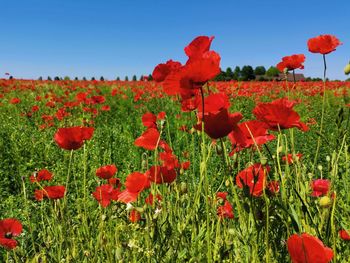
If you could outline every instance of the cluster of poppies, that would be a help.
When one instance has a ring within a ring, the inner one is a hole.
[[[232,155],[239,151],[253,147],[257,148],[275,139],[275,135],[270,132],[293,128],[306,132],[309,128],[300,118],[299,114],[293,109],[297,102],[282,98],[266,103],[258,103],[252,111],[256,119],[242,122],[243,116],[240,112],[230,113],[230,100],[225,92],[209,92],[208,81],[220,73],[220,54],[210,49],[214,37],[199,36],[183,49],[188,58],[184,65],[177,61],[169,60],[156,66],[152,74],[154,80],[160,83],[163,90],[167,95],[180,97],[182,112],[196,111],[197,122],[192,124],[196,130],[204,132],[214,141],[227,136],[232,144]],[[135,171],[127,175],[123,186],[120,179],[115,176],[118,171],[117,167],[113,164],[101,166],[96,171],[96,176],[101,180],[92,195],[101,206],[106,208],[114,201],[128,204],[137,201],[142,193],[154,184],[170,184],[175,181],[181,169],[186,170],[190,165],[189,161],[181,163],[167,142],[161,138],[166,112],[161,112],[156,115],[147,111],[142,117],[142,122],[146,130],[134,141],[135,146],[140,147],[148,151],[156,151],[155,163],[144,172]],[[329,262],[333,257],[333,251],[324,245],[320,239],[306,233],[291,235],[287,241],[287,246],[292,262]],[[250,196],[258,198],[267,191],[272,195],[277,195],[280,189],[279,182],[268,178],[270,167],[262,163],[256,163],[238,172],[235,178],[237,188],[246,189]],[[54,140],[59,147],[65,150],[77,150],[83,146],[86,141],[91,139],[94,133],[94,127],[77,126],[71,127],[59,128],[54,136]],[[64,197],[66,193],[65,187],[60,185],[52,186],[42,186],[42,181],[51,181],[53,176],[50,171],[43,169],[30,176],[30,181],[39,185],[40,189],[35,189],[35,199],[41,202],[44,198],[51,199],[58,199]],[[56,111],[56,118],[61,119],[69,114],[65,109],[79,105],[84,105],[83,111],[96,115],[96,109],[88,106],[105,103],[105,97],[101,95],[92,95],[81,91],[75,96],[75,101],[67,102],[64,107]],[[12,238],[22,233],[22,224],[16,219],[9,218],[0,221],[0,245],[11,250],[17,246],[17,241]],[[338,39],[330,35],[322,35],[307,41],[310,52],[325,55],[335,50],[337,46],[341,44]],[[229,192],[217,192],[216,197],[218,218],[234,219],[233,207],[228,198]],[[290,56],[284,57],[277,67],[282,72],[304,68],[305,55],[299,54]],[[316,179],[311,182],[312,197],[322,197],[330,195],[331,182],[326,179]],[[143,202],[148,205],[161,204],[162,196],[154,195],[150,192]],[[281,159],[290,165],[301,160],[302,154],[288,154]],[[132,209],[129,216],[130,222],[136,222],[140,220],[142,215],[136,209]],[[350,240],[349,233],[343,229],[338,232],[340,237],[345,240]],[[134,101],[138,101],[145,91],[134,89]],[[19,98],[14,98],[9,102],[15,105],[21,102]],[[55,108],[55,101],[51,100],[45,106]],[[110,95],[114,96],[121,91],[113,89]],[[32,106],[31,113],[37,112],[40,108]],[[110,110],[109,105],[103,105],[101,110]],[[52,116],[46,116],[47,122],[52,123]],[[205,96],[205,87],[209,94]]]
[[[41,201],[45,198],[50,199],[60,199],[64,197],[65,193],[65,186],[60,185],[48,186],[44,186],[44,187],[40,184],[44,181],[51,181],[53,177],[52,173],[46,169],[43,169],[39,171],[30,176],[30,181],[33,183],[37,183],[40,187],[40,189],[36,189],[35,192],[35,198],[37,201]]]
[[[335,36],[331,35],[321,35],[316,37],[309,39],[307,44],[308,46],[308,50],[313,53],[318,53],[324,55],[328,54],[334,51],[342,43]],[[278,63],[276,67],[282,72],[294,71],[296,69],[304,69],[305,55],[303,54],[293,54],[295,55],[287,56],[283,57],[281,62]]]

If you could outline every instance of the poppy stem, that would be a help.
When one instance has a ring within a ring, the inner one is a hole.
[[[314,169],[316,168],[319,155],[320,148],[321,144],[321,139],[323,128],[324,116],[325,112],[326,94],[326,73],[327,67],[325,54],[323,54],[324,71],[323,78],[323,91],[322,110],[321,117],[320,128],[319,132],[320,136],[318,138],[316,152],[314,162]]]
[[[323,58],[324,68],[323,81],[326,82],[326,73],[327,69],[326,60],[325,54],[323,54]]]
[[[293,72],[293,80],[295,86],[296,83],[295,70],[293,68],[292,74]]]

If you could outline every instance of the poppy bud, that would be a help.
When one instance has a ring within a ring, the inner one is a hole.
[[[221,155],[222,153],[222,147],[220,145],[216,145],[216,151],[218,155]]]
[[[318,165],[317,168],[319,171],[322,171],[323,168],[322,165]]]
[[[331,200],[328,196],[325,196],[321,197],[319,201],[319,204],[322,208],[326,208],[330,206],[331,204]]]
[[[260,162],[262,165],[266,165],[267,163],[267,157],[263,156],[260,158]]]
[[[233,161],[236,162],[238,157],[237,153],[234,153],[233,156]]]
[[[346,65],[344,69],[344,73],[347,75],[349,75],[350,73],[350,61],[349,64]]]
[[[185,182],[181,182],[180,187],[180,192],[183,194],[187,193],[187,184]]]
[[[228,187],[230,184],[230,180],[227,179],[225,182],[225,186]]]

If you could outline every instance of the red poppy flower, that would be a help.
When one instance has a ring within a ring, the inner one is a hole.
[[[289,163],[287,164],[292,164],[295,162],[293,161],[300,160],[303,155],[304,154],[298,153],[296,154],[295,155],[293,158],[293,154],[288,154],[287,157],[285,156],[282,157],[282,161]]]
[[[341,239],[346,241],[350,241],[350,236],[349,232],[345,231],[347,230],[341,229],[343,230],[339,230],[339,235]]]
[[[147,150],[152,150],[156,149],[157,145],[159,142],[160,133],[159,133],[157,129],[153,128],[149,128],[139,137],[136,139],[134,144],[139,147],[142,147]]]
[[[177,157],[171,152],[163,152],[159,153],[159,159],[163,162],[163,166],[170,170],[171,169],[180,167]]]
[[[315,179],[317,180],[313,180],[311,184],[311,187],[313,191],[311,195],[311,196],[316,197],[323,196],[327,195],[331,185],[331,183],[329,180],[325,179]]]
[[[104,179],[109,179],[113,177],[117,171],[117,167],[113,164],[112,165],[108,165],[104,166],[101,167],[96,170],[96,175],[101,178]]]
[[[286,98],[281,98],[269,103],[260,103],[254,108],[253,113],[256,117],[259,120],[266,123],[271,130],[278,130],[278,126],[281,129],[287,129],[295,127],[303,131],[307,131],[309,129],[304,123],[300,121],[300,117],[297,112],[294,111],[293,108],[296,102],[290,101]]]
[[[211,44],[211,43],[214,38],[212,35],[212,37],[204,36],[198,36],[187,46],[184,49],[185,52],[189,59],[196,59],[202,57],[205,52],[209,51]]]
[[[77,127],[63,128],[59,128],[54,137],[55,142],[57,143],[59,147],[64,149],[67,150],[75,150],[80,148],[83,144],[85,140],[89,140],[92,136],[94,131],[94,127],[81,127]]]
[[[128,203],[136,201],[139,194],[141,192],[145,189],[149,188],[150,186],[150,182],[147,175],[139,172],[133,172],[127,176],[125,184],[126,189],[120,193],[118,197],[118,201],[125,203]]]
[[[16,219],[11,218],[7,218],[7,219],[0,220],[0,245],[8,249],[14,249],[17,245],[17,241],[11,238],[14,237],[19,236],[22,232],[22,226],[21,222]]]
[[[102,206],[102,207],[106,207],[110,204],[111,200],[117,201],[115,200],[117,200],[120,193],[119,189],[115,189],[112,184],[105,184],[95,188],[97,189],[92,193],[94,197]]]
[[[111,109],[109,105],[105,105],[101,107],[101,111],[110,111]]]
[[[340,44],[342,44],[335,36],[327,34],[328,35],[320,35],[316,37],[309,39],[307,44],[310,52],[315,53],[326,54],[330,53],[335,50]]]
[[[221,198],[222,200],[226,200],[227,198],[228,192],[217,192],[216,195],[217,198]]]
[[[190,166],[190,161],[186,161],[186,162],[181,163],[181,165],[180,165],[183,170],[188,170]]]
[[[14,104],[18,104],[22,101],[18,98],[12,98],[10,101],[10,103],[16,105]]]
[[[37,182],[44,181],[44,180],[49,181],[51,180],[53,176],[51,172],[46,169],[43,169],[39,171],[30,176],[30,179],[31,183]]]
[[[169,95],[174,95],[180,93],[182,89],[199,89],[209,80],[215,77],[221,72],[220,67],[220,58],[219,54],[213,51],[206,51],[202,57],[189,61],[186,65],[177,70],[170,73],[165,79],[163,85],[163,90]]]
[[[93,104],[100,104],[104,103],[106,99],[104,98],[106,97],[102,96],[98,95],[99,96],[92,96],[90,99],[90,103]]]
[[[143,114],[142,118],[142,122],[145,127],[150,128],[157,128],[157,122],[156,124],[157,118],[157,116],[152,113],[147,113]]]
[[[304,233],[300,235],[295,234],[289,237],[287,241],[287,246],[289,254],[293,263],[310,263],[312,262],[327,263],[331,261],[333,257],[333,250],[325,246],[322,241],[315,237],[305,233]]]
[[[173,71],[177,70],[178,69],[182,66],[180,62],[170,60],[163,64],[163,63],[156,66],[152,74],[153,79],[157,82],[159,82],[164,81],[167,76]]]
[[[134,209],[130,212],[129,219],[132,223],[136,223],[137,222],[141,219],[141,214],[136,210]]]
[[[221,218],[226,218],[233,219],[234,217],[233,208],[229,201],[225,200],[224,205],[218,207],[217,210],[217,215]]]
[[[35,190],[35,198],[37,201],[41,201],[45,198],[52,199],[60,199],[64,197],[65,193],[65,186],[57,185],[59,186],[50,186],[44,187],[44,188],[39,190]]]
[[[271,194],[275,195],[276,194],[280,191],[280,183],[277,181],[270,181],[267,186],[267,188]]]
[[[166,116],[166,112],[162,111],[163,112],[159,112],[157,116],[157,119],[162,120],[164,120]]]
[[[249,188],[250,194],[257,197],[262,195],[265,187],[266,176],[270,169],[269,166],[262,166],[261,164],[257,163],[239,172],[236,177],[236,183],[239,188],[243,188],[245,186]]]
[[[236,151],[238,151],[244,148],[248,148],[255,145],[262,145],[266,143],[275,139],[275,135],[268,134],[267,125],[263,122],[255,120],[244,122],[238,124],[238,129],[234,129],[228,136],[230,140]]]
[[[277,64],[277,67],[279,71],[284,72],[285,69],[290,70],[300,69],[304,69],[304,65],[303,64],[305,61],[305,55],[301,54],[296,54],[298,55],[287,56],[283,57],[281,62]]]
[[[146,196],[145,203],[152,206],[154,204],[155,198],[159,203],[162,199],[162,196],[158,194],[157,193],[154,199],[154,196],[151,192],[147,198]]]
[[[229,109],[230,105],[229,99],[227,95],[224,93],[213,93],[211,94],[205,98],[204,103],[204,109],[205,113],[217,113],[223,109]],[[198,112],[199,112],[201,116],[202,111],[202,104],[199,104],[198,107]]]
[[[218,139],[226,136],[231,132],[237,127],[237,123],[241,120],[243,116],[240,112],[234,113],[232,114],[228,113],[227,109],[223,109],[216,113],[208,113],[204,115],[204,130],[207,135],[213,139]],[[196,125],[195,124],[194,128],[200,131],[202,130],[202,124],[200,123]]]
[[[146,174],[151,182],[153,182],[157,184],[167,183],[171,183],[176,179],[177,175],[175,169],[171,168],[171,169],[166,168],[168,167],[160,166],[152,166],[146,173]]]

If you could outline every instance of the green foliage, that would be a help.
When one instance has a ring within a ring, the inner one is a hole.
[[[244,81],[254,80],[255,78],[254,70],[253,70],[252,66],[246,65],[247,66],[243,66],[241,71],[241,75],[240,79]]]
[[[279,71],[276,67],[272,66],[266,71],[266,76],[270,77],[274,77],[279,76],[280,72]]]
[[[16,90],[6,94],[0,109],[0,210],[1,218],[14,217],[20,219],[24,226],[23,234],[17,238],[20,246],[8,253],[0,246],[0,262],[42,262],[162,262],[207,262],[208,258],[218,262],[290,262],[285,242],[291,234],[306,232],[318,237],[328,246],[336,250],[339,262],[345,262],[350,256],[349,245],[338,238],[337,231],[341,228],[350,229],[350,196],[347,191],[350,186],[349,118],[348,97],[333,96],[334,90],[327,93],[325,127],[322,133],[318,134],[319,124],[310,125],[311,131],[304,133],[296,129],[269,132],[276,136],[276,140],[257,150],[247,149],[229,156],[231,144],[227,138],[212,143],[208,137],[204,137],[197,131],[184,132],[179,129],[184,125],[190,129],[197,120],[193,112],[181,112],[179,103],[168,97],[152,98],[146,93],[147,100],[134,101],[135,90],[147,91],[142,87],[118,87],[122,94],[111,97],[111,86],[93,86],[90,95],[104,95],[112,111],[102,112],[93,120],[95,129],[93,138],[72,154],[57,147],[52,138],[58,127],[80,125],[88,115],[79,107],[70,110],[71,115],[59,122],[56,118],[52,128],[39,129],[37,125],[44,113],[55,115],[57,110],[45,106],[46,100],[40,102],[34,101],[37,94],[43,98],[53,90],[57,98],[64,97],[64,89],[52,83],[38,88],[35,92]],[[167,116],[160,127],[162,140],[167,141],[180,162],[190,160],[190,170],[179,170],[177,180],[172,185],[155,185],[143,192],[133,206],[141,212],[142,219],[137,224],[129,221],[130,212],[125,204],[113,201],[109,207],[103,209],[90,194],[105,181],[96,177],[95,172],[98,167],[114,163],[118,168],[117,176],[124,183],[127,175],[135,171],[145,172],[154,162],[156,153],[135,147],[134,142],[145,129],[141,121],[142,113],[151,112],[156,114],[164,110]],[[235,181],[237,173],[252,163],[258,163],[263,157],[271,168],[267,181],[277,180],[281,182],[280,191],[274,196],[266,190],[261,197],[253,197],[244,189],[238,188]],[[65,184],[67,179],[69,188],[66,200],[45,200],[41,202],[34,201],[34,191],[40,187],[28,181],[30,175],[44,167],[54,173],[52,184]],[[319,122],[322,108],[322,97],[318,95],[307,97],[301,93],[291,93],[289,98],[302,101],[295,107],[304,122],[313,119]],[[332,190],[337,196],[331,207],[320,207],[318,198],[311,196],[310,182],[318,177],[331,180]],[[269,97],[252,94],[250,96],[232,97],[230,112],[240,111],[246,121],[254,118],[252,113],[257,97],[261,101],[272,101]],[[217,209],[223,202],[216,197],[216,192],[228,191],[228,201],[233,204],[235,219],[218,219]],[[162,201],[151,207],[143,202],[150,192],[162,195]],[[289,166],[281,160],[287,153],[303,153],[302,158]],[[312,166],[317,138],[322,139],[318,169]],[[32,107],[33,103],[40,104],[40,111],[31,117],[20,115]],[[21,97],[21,104],[13,105],[6,103],[8,98]],[[71,93],[68,101],[73,101],[77,93]],[[272,90],[271,95],[286,95]],[[86,91],[78,86],[76,92]],[[58,108],[63,106],[60,101],[56,103]],[[244,83],[247,87],[253,83]],[[243,68],[242,72],[251,71]]]
[[[258,66],[254,69],[254,73],[256,76],[260,75],[258,76],[262,76],[266,74],[266,70],[264,66]]]

